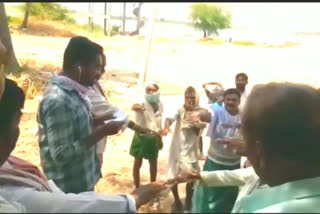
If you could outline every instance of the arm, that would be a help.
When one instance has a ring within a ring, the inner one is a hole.
[[[248,168],[232,170],[219,170],[210,172],[206,171],[204,171],[200,172],[200,175],[201,179],[206,185],[211,186],[241,186],[245,184],[255,173],[252,167],[248,167]]]
[[[98,194],[94,192],[86,192],[77,194],[71,193],[65,194],[59,189],[52,192],[42,191],[38,191],[33,188],[10,185],[2,185],[0,189],[0,194],[8,200],[16,201],[24,205],[28,213],[63,213],[61,212],[70,213],[93,213],[97,212],[102,213],[135,213],[140,206],[147,203],[168,186],[163,182],[154,182],[149,184],[141,186],[133,191],[131,194],[117,195]],[[57,188],[52,182],[52,190]]]
[[[104,123],[104,121],[112,119],[114,119],[113,112],[109,111],[111,112],[107,112],[102,115],[98,116],[96,116],[92,114],[92,117],[94,118],[92,118],[94,126],[96,126],[100,125]]]
[[[171,179],[171,182],[176,182],[181,183],[186,182],[190,180],[200,180],[206,185],[210,187],[234,186],[241,186],[247,183],[255,174],[253,167],[248,168],[232,170],[224,170],[210,171],[194,172],[190,172],[186,174],[182,175],[179,176],[173,179]]]
[[[131,109],[134,111],[144,111],[145,109],[146,108],[142,105],[144,104],[134,104]]]
[[[72,109],[66,103],[54,101],[53,102],[49,102],[43,105],[49,104],[47,105],[51,107],[45,110],[42,116],[45,122],[46,131],[51,157],[57,162],[65,163],[71,161],[76,156],[81,156],[84,150],[86,150],[82,148],[85,146],[92,146],[104,137],[104,136],[116,133],[118,124],[108,124],[95,128],[91,134],[83,139],[74,140],[78,138],[74,135],[76,127],[73,121],[72,113]]]
[[[32,188],[16,186],[6,185],[2,186],[0,191],[3,196],[9,200],[13,200],[23,205],[28,213],[93,213],[97,212],[104,213],[132,213],[136,212],[136,202],[134,196],[128,195],[111,195],[99,194],[92,192],[88,192],[76,194],[71,193],[67,194],[60,192],[41,192],[36,190]]]
[[[128,124],[128,128],[129,128],[135,131],[140,133],[151,134],[156,135],[160,135],[160,134],[147,128],[145,128],[135,123],[131,120],[130,120]]]

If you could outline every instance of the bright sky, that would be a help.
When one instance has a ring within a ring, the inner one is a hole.
[[[320,22],[319,24],[320,16],[320,3],[214,3],[226,6],[230,11],[232,15],[233,25],[235,27],[262,28],[285,29],[303,31],[320,31]],[[159,16],[168,19],[186,21],[190,13],[190,5],[193,3],[157,3]],[[60,3],[74,10],[86,12],[88,11],[88,3]],[[152,7],[154,3],[144,3],[143,7],[143,12],[147,17],[153,11]],[[121,15],[123,3],[112,3],[112,10],[119,15]],[[104,3],[94,3],[94,10],[103,13]],[[133,3],[127,3],[127,13],[132,14]]]

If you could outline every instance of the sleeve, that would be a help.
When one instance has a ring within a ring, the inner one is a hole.
[[[207,136],[211,138],[212,140],[212,135],[215,129],[219,119],[219,110],[215,110],[210,112],[212,113],[211,117],[211,121],[208,126]]]
[[[98,194],[94,192],[85,192],[78,194],[70,193],[66,194],[62,192],[41,192],[36,190],[32,188],[25,187],[21,187],[9,185],[3,185],[0,190],[1,195],[10,201],[11,200],[15,201],[23,205],[28,213],[136,213],[136,208],[135,201],[132,196],[128,195],[112,195]]]
[[[252,167],[248,167],[248,168],[232,170],[219,170],[210,172],[208,171],[204,171],[200,172],[201,180],[203,182],[207,185],[210,186],[241,186],[245,184],[255,173]]]
[[[57,162],[65,163],[74,159],[74,156],[81,156],[83,152],[86,145],[82,144],[79,141],[74,139],[78,138],[73,134],[76,133],[74,124],[72,121],[74,120],[73,115],[72,109],[64,102],[58,101],[48,100],[49,101],[43,105],[46,106],[45,111],[43,111],[42,118],[45,124],[46,131],[45,131],[48,142],[51,157]]]

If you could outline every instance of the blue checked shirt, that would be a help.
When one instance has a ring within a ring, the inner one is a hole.
[[[81,141],[92,133],[92,123],[88,108],[83,100],[79,95],[77,91],[64,84],[53,77],[52,81],[44,95],[39,107],[38,117],[39,129],[39,141],[41,162],[44,172],[48,179],[52,179],[61,190],[67,193],[69,192],[76,193],[93,190],[100,177],[100,165],[95,150],[95,146],[88,147]]]

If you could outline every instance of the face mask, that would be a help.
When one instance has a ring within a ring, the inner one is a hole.
[[[145,96],[145,100],[149,103],[150,103],[154,104],[159,103],[160,99],[160,95],[159,93],[155,93],[153,94],[146,94]]]

